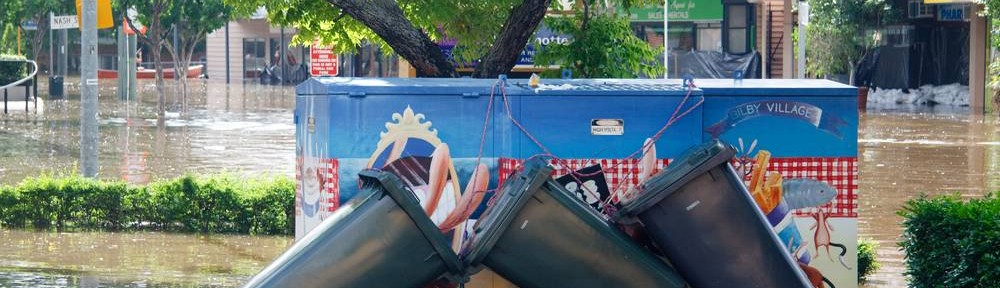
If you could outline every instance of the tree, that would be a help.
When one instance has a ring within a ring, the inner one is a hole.
[[[984,4],[982,14],[986,17],[990,24],[990,39],[991,46],[996,52],[1000,47],[1000,0],[976,0],[980,4]],[[991,76],[989,85],[993,88],[993,108],[1000,114],[1000,60],[997,53],[991,53],[993,57],[990,62],[989,71]]]
[[[272,24],[293,26],[298,29],[298,34],[293,37],[293,43],[310,44],[316,40],[341,52],[353,52],[365,41],[379,46],[384,51],[393,51],[413,65],[420,77],[443,77],[456,76],[453,62],[440,49],[435,41],[448,37],[460,40],[453,52],[459,62],[470,58],[476,65],[474,77],[492,77],[508,71],[515,65],[520,52],[531,37],[544,16],[552,0],[502,0],[480,1],[424,0],[406,1],[376,0],[296,0],[279,1],[257,0],[225,0],[239,11],[247,14],[263,6],[268,12],[268,17]]]
[[[167,16],[170,12],[174,3],[170,0],[123,0],[120,3],[120,13],[125,23],[134,31],[141,31],[131,17],[126,16],[128,8],[132,8],[140,12],[136,20],[146,24],[147,28],[146,33],[136,33],[138,39],[150,49],[149,54],[152,56],[154,64],[156,88],[158,93],[157,104],[157,115],[161,120],[165,115],[165,95],[163,84],[162,49],[165,40],[170,34],[171,30],[164,27],[162,19]]]
[[[75,8],[71,6],[73,2],[56,0],[33,0],[29,1],[3,1],[4,3],[0,5],[0,23],[9,24],[14,27],[24,29],[23,25],[25,21],[31,21],[36,23],[37,27],[27,40],[30,46],[31,56],[30,58],[37,61],[42,52],[43,45],[47,36],[50,31],[49,26],[49,13],[61,13],[70,11]],[[0,28],[6,25],[0,24]],[[16,47],[13,51],[16,52]]]
[[[807,28],[807,71],[816,76],[824,76],[849,72],[851,77],[851,84],[854,84],[854,72],[861,60],[873,51],[877,44],[874,32],[883,25],[891,22],[899,17],[897,9],[893,9],[892,2],[887,0],[809,0],[810,10],[810,22]]]
[[[545,20],[546,25],[555,32],[569,35],[573,38],[569,43],[561,45],[549,45],[537,53],[535,59],[537,65],[558,65],[572,70],[574,74],[586,78],[602,77],[629,78],[642,76],[649,77],[658,77],[664,74],[663,66],[657,61],[662,49],[654,49],[649,44],[635,36],[631,28],[628,15],[616,11],[626,11],[634,4],[653,4],[640,1],[608,1],[582,0],[573,5],[573,15],[563,17],[551,17]],[[536,43],[536,47],[541,47],[540,43]]]
[[[182,102],[186,107],[187,85],[187,74],[195,48],[198,44],[203,43],[207,34],[224,26],[230,19],[232,9],[220,0],[175,0],[171,10],[161,21],[161,25],[170,26],[176,31],[178,40],[176,48],[172,41],[164,41],[164,45],[172,56],[175,72],[182,86]]]

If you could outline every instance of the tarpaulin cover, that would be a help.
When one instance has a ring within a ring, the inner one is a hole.
[[[759,54],[755,51],[743,55],[712,51],[691,51],[672,55],[671,64],[671,73],[680,76],[687,74],[691,74],[695,78],[729,79],[733,77],[735,71],[742,71],[745,78],[760,78],[760,59]]]
[[[944,85],[956,83],[967,85],[969,77],[968,69],[969,53],[968,44],[969,30],[967,25],[961,26],[929,26],[921,25],[914,28],[912,45],[883,46],[877,48],[866,56],[858,66],[855,75],[858,84],[881,88],[898,89],[916,88],[927,84],[936,85]]]

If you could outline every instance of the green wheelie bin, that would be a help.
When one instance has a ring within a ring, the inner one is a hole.
[[[450,247],[449,243],[420,206],[417,197],[392,173],[369,170],[360,171],[361,192],[299,241],[252,279],[245,287],[418,287],[443,277],[449,278],[453,281],[460,281],[464,274],[460,260]]]
[[[632,242],[627,236],[612,226],[597,212],[568,192],[551,178],[552,169],[541,160],[533,159],[526,162],[522,170],[506,180],[492,205],[486,209],[474,227],[474,233],[463,249],[462,255],[467,271],[475,271],[487,266],[519,287],[686,287],[683,279],[663,261]]]
[[[740,176],[729,163],[735,155],[735,148],[714,140],[692,148],[673,161],[665,170],[652,177],[640,186],[638,196],[625,204],[618,212],[616,221],[627,223],[638,219],[656,245],[675,266],[682,276],[694,287],[811,287],[804,274],[786,250],[747,190]]]

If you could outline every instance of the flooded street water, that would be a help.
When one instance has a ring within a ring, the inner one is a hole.
[[[121,101],[115,94],[113,81],[102,81],[100,103],[100,178],[122,179],[139,184],[162,178],[171,178],[187,173],[217,173],[225,171],[250,175],[294,175],[294,127],[293,123],[294,89],[289,87],[209,83],[193,79],[185,111],[182,98],[170,86],[167,95],[168,112],[165,121],[158,123],[156,119],[156,93],[150,81],[142,82],[141,95],[136,99]],[[292,241],[291,236],[263,237],[228,235],[200,235],[144,232],[130,233],[79,232],[59,233],[44,231],[9,230],[0,227],[0,287],[168,287],[183,286],[238,287],[288,247]],[[44,173],[67,173],[76,170],[79,154],[79,89],[68,84],[80,81],[71,79],[67,81],[68,100],[46,100],[38,114],[15,110],[4,116],[0,111],[0,184],[15,184],[24,178]],[[48,91],[44,84],[38,91]]]
[[[905,287],[903,255],[896,245],[902,232],[901,218],[895,214],[907,200],[918,197],[923,193],[933,195],[958,193],[964,197],[975,197],[1000,189],[1000,124],[995,116],[970,116],[966,113],[915,113],[911,111],[898,111],[884,112],[870,111],[861,116],[859,135],[859,155],[861,163],[859,232],[860,236],[873,238],[880,243],[879,257],[883,264],[882,270],[871,279],[867,287]]]
[[[219,235],[195,235],[145,232],[127,233],[92,232],[60,233],[17,230],[0,230],[0,273],[0,287],[109,287],[205,286],[220,287],[234,287],[242,285],[249,277],[261,269],[291,244],[291,237],[274,237]]]
[[[294,95],[293,88],[199,82],[193,80],[186,110],[179,94],[169,90],[167,119],[159,124],[155,116],[156,91],[145,81],[139,99],[121,102],[114,93],[114,82],[102,82],[100,106],[101,151],[100,155],[101,177],[139,183],[191,173],[215,173],[221,171],[249,174],[292,175],[295,161],[293,113]],[[861,165],[859,234],[882,243],[878,252],[884,266],[866,287],[905,287],[903,257],[895,245],[902,230],[897,212],[906,200],[922,194],[959,193],[970,198],[1000,189],[1000,124],[994,116],[970,116],[960,109],[917,109],[895,107],[872,110],[860,116],[859,153]],[[0,286],[56,287],[69,286],[95,287],[102,286],[147,287],[167,286],[239,286],[291,244],[291,237],[265,237],[155,233],[124,233],[24,231],[0,229]],[[19,111],[0,116],[0,184],[14,184],[31,175],[74,171],[79,154],[79,90],[68,86],[69,100],[46,101],[39,114]],[[71,78],[66,83],[79,83]]]
[[[168,106],[165,122],[159,124],[156,119],[156,92],[149,81],[139,83],[142,89],[139,98],[122,102],[115,94],[113,81],[102,81],[99,113],[100,133],[100,178],[125,179],[133,183],[144,183],[159,178],[171,178],[187,173],[211,173],[227,171],[251,174],[270,174],[293,175],[294,157],[294,126],[292,122],[295,90],[291,87],[278,87],[254,85],[230,85],[192,80],[187,101],[187,110],[183,110],[183,98],[169,84],[166,102]],[[0,184],[13,184],[26,177],[36,175],[40,172],[66,172],[76,170],[79,153],[79,90],[68,87],[68,100],[47,100],[38,114],[13,111],[0,119]]]

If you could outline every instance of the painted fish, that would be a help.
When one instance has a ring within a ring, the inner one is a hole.
[[[812,179],[802,178],[797,178],[793,179],[785,179],[782,184],[783,198],[789,209],[798,209],[819,206],[828,203],[834,199],[837,194],[837,190],[825,182]]]

